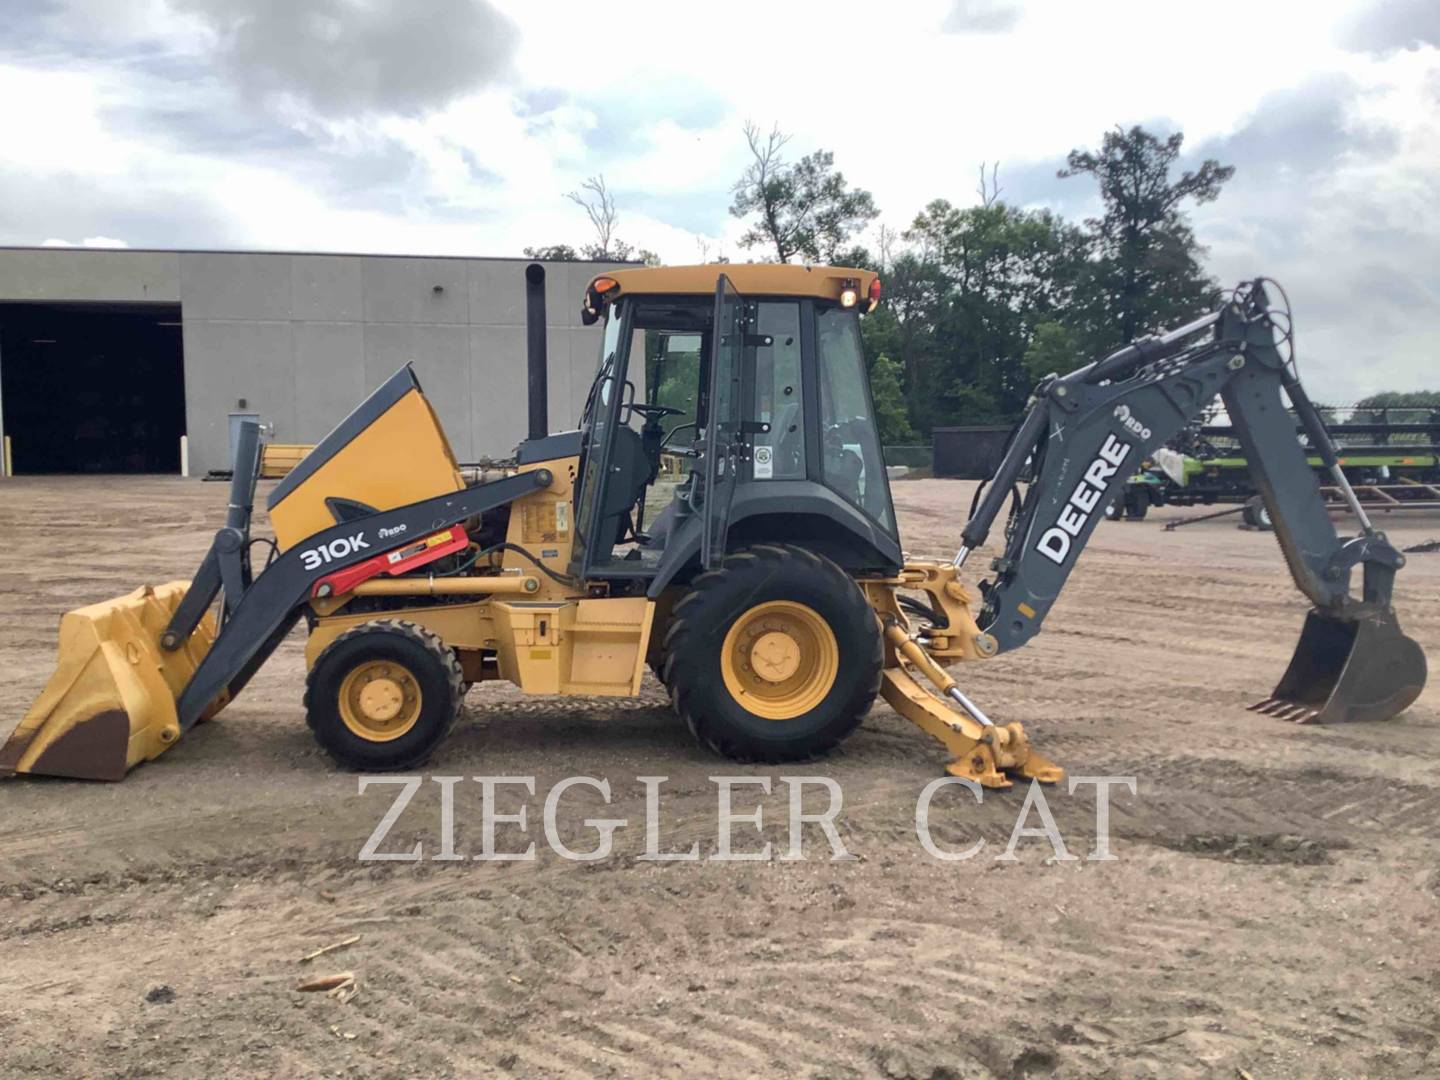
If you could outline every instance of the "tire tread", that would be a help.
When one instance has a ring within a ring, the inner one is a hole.
[[[451,706],[437,737],[410,756],[386,765],[391,770],[403,770],[422,763],[447,738],[463,708],[466,689],[463,670],[455,653],[439,636],[416,623],[401,619],[378,619],[361,624],[342,633],[321,652],[307,674],[303,702],[307,725],[322,747],[335,756],[318,729],[315,712],[311,707],[316,675],[328,657],[344,643],[379,632],[395,634],[421,646],[440,664],[445,673],[450,695]]]
[[[874,619],[874,612],[853,579],[831,560],[803,548],[779,544],[759,544],[726,557],[720,569],[699,575],[692,583],[691,591],[675,606],[664,642],[664,684],[669,691],[672,705],[698,743],[715,753],[742,762],[779,762],[811,759],[829,752],[859,726],[880,690],[884,648],[877,628],[870,657],[841,656],[842,668],[863,664],[853,695],[839,709],[846,719],[822,741],[813,741],[802,748],[764,747],[726,731],[697,706],[697,691],[683,666],[685,657],[708,643],[695,641],[707,599],[732,587],[737,576],[771,564],[783,578],[787,566],[799,563],[834,579],[834,592],[849,607],[846,617],[858,620]]]

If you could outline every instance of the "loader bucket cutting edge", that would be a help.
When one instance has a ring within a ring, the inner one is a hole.
[[[133,766],[157,756],[177,740],[180,732],[175,701],[214,642],[214,619],[208,614],[187,642],[173,653],[162,650],[158,640],[188,590],[189,582],[175,581],[155,588],[143,587],[131,594],[69,612],[61,618],[57,668],[46,686],[0,750],[0,774],[27,773],[85,779],[120,780]],[[212,716],[225,703],[221,700],[206,713]]]
[[[1374,612],[1356,616],[1340,616],[1313,609],[1308,613],[1300,639],[1286,671],[1269,698],[1250,706],[1253,711],[1296,723],[1334,723],[1383,720],[1396,716],[1417,699],[1427,681],[1426,657],[1418,644],[1401,631],[1393,612]]]

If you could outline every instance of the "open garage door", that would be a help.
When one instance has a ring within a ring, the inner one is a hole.
[[[10,441],[15,475],[50,473],[177,473],[181,470],[179,441],[185,430],[183,349],[179,305],[0,304],[0,407],[3,411],[3,431]]]

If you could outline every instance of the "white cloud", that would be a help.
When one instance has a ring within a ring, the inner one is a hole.
[[[41,243],[41,247],[70,247],[122,249],[130,246],[123,240],[105,236],[84,237],[78,245],[68,240],[57,238],[47,238]]]
[[[494,0],[503,17],[468,25],[477,42],[494,27],[515,26],[514,50],[498,39],[472,81],[452,52],[417,80],[392,61],[367,74],[332,64],[277,95],[274,81],[296,75],[293,52],[247,69],[232,26],[215,21],[212,0],[66,0],[9,20],[0,60],[0,244],[78,236],[139,246],[258,247],[462,254],[514,254],[527,245],[588,241],[585,216],[562,196],[599,171],[619,197],[622,238],[679,262],[698,257],[697,236],[735,258],[741,225],[728,217],[731,183],[745,165],[742,122],[777,123],[794,134],[794,152],[828,147],[851,182],[872,190],[889,226],[902,229],[930,198],[972,201],[978,163],[999,160],[1008,196],[1085,212],[1086,180],[1053,181],[1053,169],[1071,147],[1096,144],[1106,127],[1137,122],[1184,129],[1188,148],[1217,153],[1239,167],[1235,181],[1194,219],[1217,274],[1226,278],[1263,269],[1293,286],[1306,362],[1320,397],[1352,397],[1381,384],[1415,386],[1435,379],[1435,247],[1440,244],[1435,162],[1440,161],[1440,59],[1420,0],[1378,40],[1356,32],[1374,20],[1369,0],[1314,0],[1299,17],[1292,5],[1212,0],[1203,17],[1149,0],[916,1],[884,12],[860,0],[835,0],[819,18],[810,5],[736,1],[721,9],[638,0],[617,14],[584,4]],[[402,0],[367,0],[364,25],[338,38],[352,54],[389,25],[430,34]],[[1303,131],[1325,131],[1332,103],[1342,116],[1335,141],[1305,148]],[[270,24],[291,26],[285,3],[265,0]]]

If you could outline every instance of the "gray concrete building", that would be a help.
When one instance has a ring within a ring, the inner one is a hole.
[[[524,259],[0,247],[0,435],[8,437],[14,475],[66,472],[180,472],[180,436],[187,436],[191,475],[228,467],[231,414],[253,414],[273,430],[274,443],[314,443],[400,365],[411,360],[462,462],[508,454],[526,432]],[[585,284],[608,263],[546,263],[550,426],[557,430],[575,424],[598,359],[599,329],[581,327],[578,307]]]

